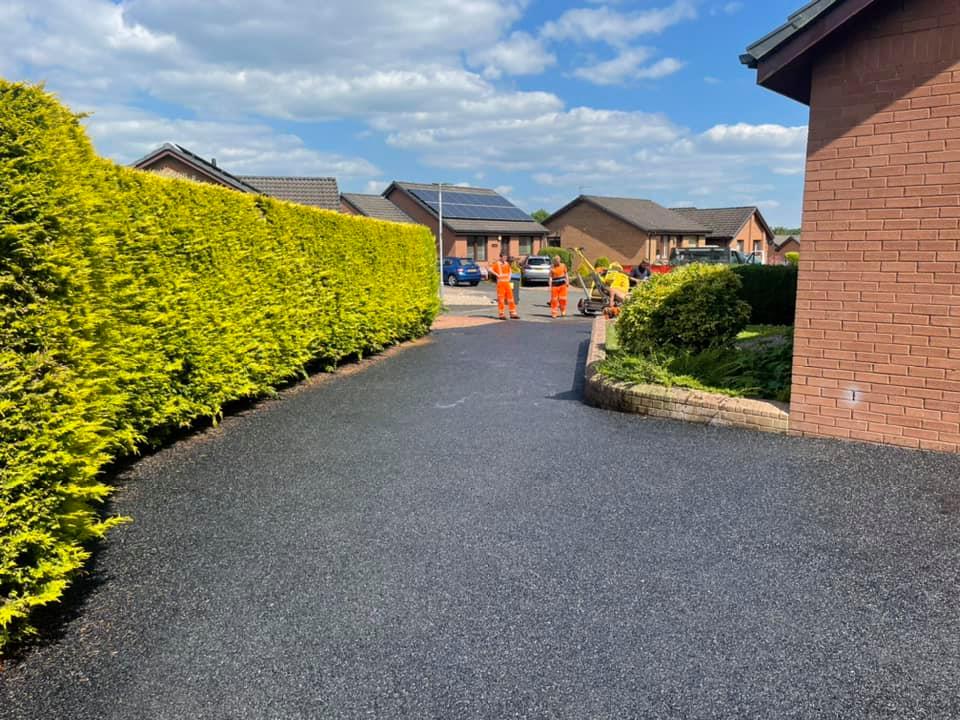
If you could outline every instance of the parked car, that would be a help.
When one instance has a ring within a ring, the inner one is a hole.
[[[443,282],[449,286],[458,286],[462,284],[468,284],[472,286],[477,286],[482,277],[480,268],[474,261],[466,258],[448,257],[443,258]]]
[[[759,264],[760,260],[757,256],[748,256],[739,251],[721,247],[698,247],[694,248],[676,248],[670,252],[670,266],[676,266],[696,263],[737,265],[744,264]]]
[[[522,283],[527,284],[534,282],[538,282],[545,283],[549,282],[551,263],[551,258],[547,256],[532,255],[527,257],[521,267],[521,279]]]

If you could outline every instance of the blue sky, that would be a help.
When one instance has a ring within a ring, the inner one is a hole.
[[[522,0],[327,0],[204,0],[8,0],[0,10],[7,40],[0,50],[0,75],[13,80],[43,81],[76,110],[94,113],[86,124],[100,153],[128,163],[165,141],[177,142],[239,174],[335,175],[344,191],[379,192],[391,179],[456,183],[498,188],[525,209],[556,209],[580,193],[645,197],[667,205],[720,206],[758,204],[771,224],[799,225],[807,108],[755,86],[755,74],[737,61],[746,46],[784,21],[800,0],[587,0],[551,3]]]

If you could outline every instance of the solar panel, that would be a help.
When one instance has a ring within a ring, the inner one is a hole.
[[[432,206],[438,203],[438,191],[430,190],[415,189],[410,192],[423,202]]]
[[[530,221],[531,219],[527,214],[499,195],[474,193],[450,190],[443,192],[443,217],[462,219],[489,220]],[[428,205],[434,213],[439,213],[439,192],[435,190],[414,189],[409,191],[421,201]]]

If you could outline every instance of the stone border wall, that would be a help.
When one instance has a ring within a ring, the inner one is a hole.
[[[729,397],[724,395],[679,388],[617,382],[604,377],[597,372],[596,365],[605,358],[606,327],[609,321],[599,316],[594,320],[586,363],[584,399],[587,404],[600,408],[655,417],[689,421],[713,425],[741,427],[754,430],[784,434],[788,433],[789,415],[786,404],[768,401]]]

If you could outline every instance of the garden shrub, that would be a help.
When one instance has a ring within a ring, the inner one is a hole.
[[[668,349],[697,352],[713,347],[727,347],[746,325],[750,315],[750,306],[739,298],[741,282],[728,266],[692,264],[663,275],[653,275],[650,280],[636,287],[622,309],[617,325],[620,342],[625,351],[638,355],[661,349]]]
[[[610,259],[605,256],[599,256],[594,263],[594,267],[599,270],[600,269],[605,269],[610,267],[611,263]]]
[[[547,257],[559,256],[561,260],[569,270],[573,270],[574,257],[572,251],[568,249],[555,247],[545,247],[540,250],[539,254],[542,256],[549,256]]]
[[[800,253],[798,252],[795,251],[791,252],[787,252],[784,256],[790,266],[795,267],[799,267]]]
[[[742,286],[739,297],[751,306],[751,324],[766,325],[793,325],[796,311],[798,268],[788,266],[741,265],[731,268],[739,276]]]
[[[200,183],[169,179],[119,166],[96,156],[76,116],[40,88],[0,81],[0,649],[30,631],[30,611],[57,599],[89,555],[84,542],[100,536],[119,519],[103,519],[100,504],[109,493],[100,472],[110,460],[131,452],[162,430],[217,416],[227,401],[267,394],[276,384],[303,373],[306,364],[317,359],[331,365],[347,356],[362,355],[427,332],[438,309],[435,243],[426,227],[389,223],[309,208]],[[375,268],[391,268],[389,282]]]

